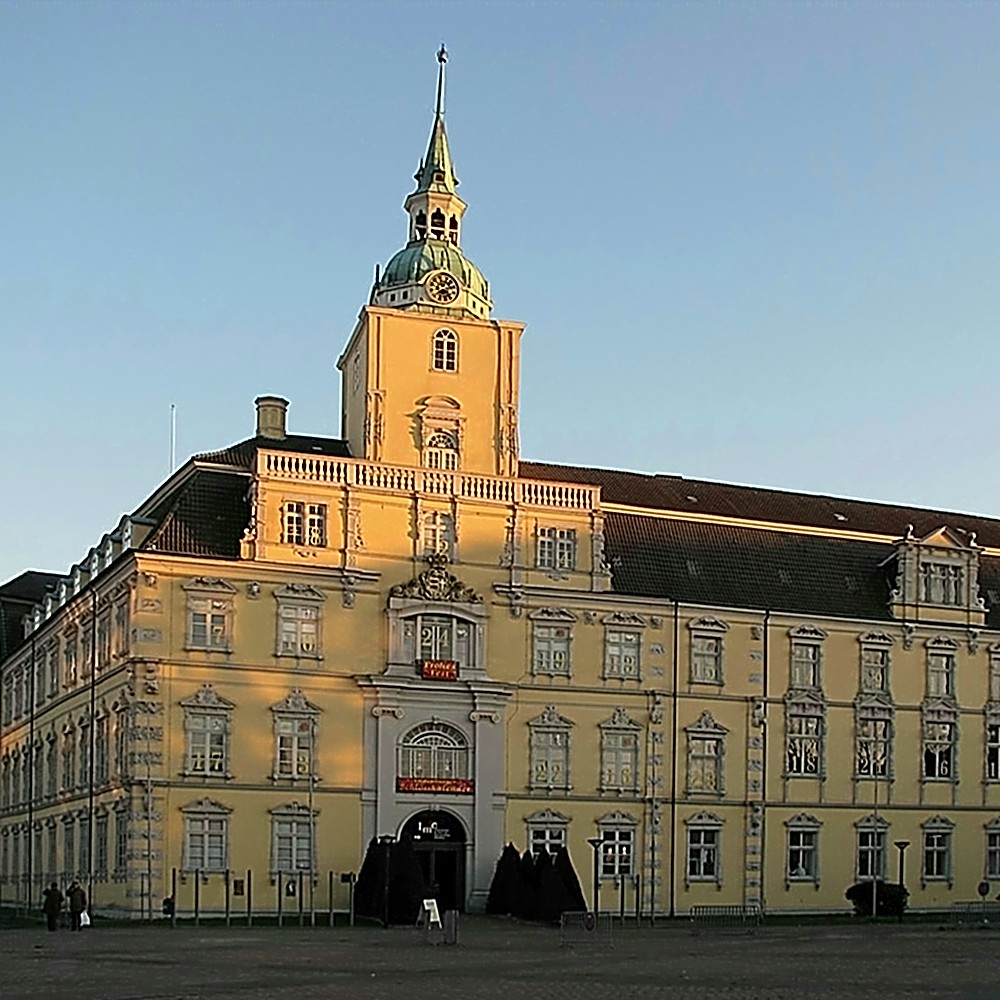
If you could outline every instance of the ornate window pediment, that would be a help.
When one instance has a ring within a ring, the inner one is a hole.
[[[190,813],[228,815],[234,810],[219,801],[206,797],[197,801],[189,803],[179,809],[183,813]]]
[[[462,582],[445,568],[446,561],[438,554],[428,557],[429,568],[406,583],[394,585],[389,592],[390,598],[416,599],[431,602],[445,602],[475,604],[482,604],[483,598],[470,587]]]
[[[818,627],[809,625],[801,625],[788,630],[789,638],[796,639],[819,641],[827,639],[827,632]]]
[[[278,599],[324,602],[326,598],[323,592],[308,584],[298,583],[289,583],[275,590],[273,595]]]
[[[565,729],[569,729],[575,725],[573,721],[559,714],[555,705],[550,705],[545,706],[543,712],[527,723],[529,727],[548,727]]]
[[[688,629],[692,631],[699,631],[723,633],[728,632],[729,628],[728,624],[713,616],[702,616],[695,619],[691,619],[687,624]]]
[[[319,715],[321,710],[306,699],[301,689],[295,688],[280,702],[271,706],[271,711],[276,713],[306,715]]]
[[[600,729],[613,729],[639,731],[642,727],[629,717],[625,709],[619,706],[615,708],[611,717],[598,725]]]
[[[644,618],[638,614],[623,612],[614,612],[602,618],[602,622],[605,626],[616,627],[645,628],[647,624]]]
[[[569,823],[569,817],[561,813],[551,809],[543,809],[535,812],[525,818],[525,821],[529,824],[559,824],[564,825]],[[996,822],[1000,825],[1000,819]]]
[[[894,645],[894,638],[890,635],[884,632],[878,631],[869,631],[858,636],[858,642],[864,646],[883,646],[887,647]]]
[[[822,826],[822,822],[816,817],[810,814],[804,813],[800,813],[785,820],[785,826],[790,827],[806,827],[816,829]]]
[[[235,707],[234,703],[220,696],[214,689],[212,684],[206,683],[193,695],[178,702],[182,707],[209,710],[214,710],[226,712],[230,711]]]
[[[220,578],[203,576],[198,576],[189,581],[185,582],[182,586],[185,591],[194,591],[235,595],[237,589],[226,580]]]
[[[695,722],[685,727],[685,731],[691,733],[700,733],[720,736],[725,736],[729,730],[715,720],[710,711],[704,710]]]
[[[527,617],[532,621],[561,622],[572,623],[577,621],[577,616],[568,610],[563,608],[543,607],[530,612]]]
[[[725,824],[721,817],[709,811],[702,811],[684,819],[684,823],[689,826],[721,827]]]

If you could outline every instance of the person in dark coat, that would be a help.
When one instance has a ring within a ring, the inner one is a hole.
[[[86,894],[78,882],[74,881],[70,886],[67,895],[71,921],[71,931],[79,931],[81,928],[81,915],[86,908],[87,902]]]
[[[46,918],[48,931],[53,932],[57,931],[63,906],[64,898],[58,886],[54,881],[43,894],[43,901],[42,910]]]

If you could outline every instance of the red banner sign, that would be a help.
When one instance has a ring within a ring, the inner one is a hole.
[[[397,792],[435,793],[460,794],[474,794],[474,783],[472,779],[458,778],[443,778],[397,777]]]
[[[422,676],[424,679],[441,680],[456,680],[458,676],[458,665],[457,661],[449,660],[422,660]]]

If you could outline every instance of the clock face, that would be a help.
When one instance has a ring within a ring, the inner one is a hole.
[[[457,278],[446,272],[436,272],[425,281],[425,291],[429,298],[436,303],[445,304],[452,302],[459,296],[460,288]]]

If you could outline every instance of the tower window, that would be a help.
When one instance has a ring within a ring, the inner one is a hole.
[[[443,431],[437,431],[429,438],[425,451],[425,463],[427,467],[433,469],[454,470],[458,468],[458,452],[455,440],[451,434]]]
[[[436,209],[431,216],[431,237],[435,239],[445,239],[445,215],[440,209]]]
[[[421,240],[426,238],[427,232],[427,222],[426,215],[423,211],[419,211],[416,215],[415,220],[415,232],[416,238]]]
[[[455,216],[451,216],[449,222],[449,237],[451,242],[456,245],[458,244],[458,221]]]
[[[457,336],[452,330],[442,329],[433,334],[432,366],[435,371],[457,372]]]

